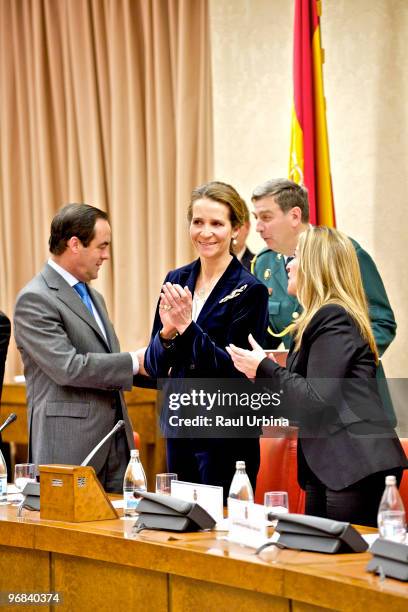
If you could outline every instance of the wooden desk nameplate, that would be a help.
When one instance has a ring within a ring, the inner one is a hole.
[[[45,519],[74,522],[81,522],[114,519],[118,519],[118,514],[108,498],[95,473],[94,469],[90,466],[50,465],[39,465],[41,489],[40,502],[40,513],[41,519]]]

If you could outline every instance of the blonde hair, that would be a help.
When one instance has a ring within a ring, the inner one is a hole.
[[[326,227],[311,227],[300,235],[297,249],[299,261],[297,273],[297,293],[298,299],[303,308],[303,312],[292,328],[295,341],[295,350],[299,349],[304,331],[317,311],[323,306],[329,304],[341,305],[355,322],[362,337],[369,345],[378,364],[378,353],[369,319],[367,302],[362,282],[359,264],[355,249],[350,239],[344,234],[338,230]]]

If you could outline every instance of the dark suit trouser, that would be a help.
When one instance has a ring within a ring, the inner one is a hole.
[[[259,438],[229,438],[227,439],[167,439],[167,460],[169,472],[178,473],[178,479],[186,481],[223,487],[224,504],[226,504],[230,485],[235,472],[235,464],[238,459],[246,462],[246,471],[251,482],[252,487],[255,493],[256,479],[260,463],[260,455]]]
[[[110,443],[110,447],[107,459],[104,466],[97,475],[106,492],[113,493],[117,493],[121,494],[123,491],[123,482],[124,476],[130,457],[130,453],[125,430],[123,427],[106,443]],[[118,400],[116,408],[116,423],[123,418],[122,409]]]
[[[403,468],[396,468],[375,473],[340,491],[335,491],[328,488],[316,478],[312,478],[306,485],[306,505],[305,514],[319,516],[335,520],[373,527],[377,527],[377,517],[378,509],[385,486],[385,475],[395,475],[399,486],[402,476]]]
[[[124,476],[129,460],[129,451],[125,432],[122,430],[115,434],[110,443],[110,449],[106,463],[97,475],[105,491],[112,493],[117,493],[121,494],[123,491],[123,482]]]

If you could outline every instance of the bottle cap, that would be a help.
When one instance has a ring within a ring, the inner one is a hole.
[[[246,465],[245,466],[245,461],[236,461],[236,469],[245,469]]]
[[[387,475],[385,479],[385,484],[388,485],[396,485],[396,476],[392,475]]]
[[[138,458],[139,456],[139,450],[137,449],[133,449],[130,451],[131,457],[132,458],[136,458],[134,457]]]

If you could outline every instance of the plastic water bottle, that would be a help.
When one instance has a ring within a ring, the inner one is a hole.
[[[396,477],[392,475],[388,475],[385,479],[385,489],[380,504],[378,514],[378,526],[380,537],[399,542],[403,542],[406,535],[406,519],[404,506],[396,485]]]
[[[234,476],[232,480],[229,492],[229,497],[235,499],[252,502],[254,501],[254,496],[252,487],[246,471],[245,461],[236,461],[236,471]]]
[[[125,473],[123,487],[124,509],[124,516],[135,516],[137,513],[137,507],[141,498],[134,495],[138,491],[146,491],[147,485],[145,473],[139,457],[139,451],[136,449],[131,450],[131,457]]]
[[[3,455],[0,449],[0,504],[7,504],[7,466]]]

